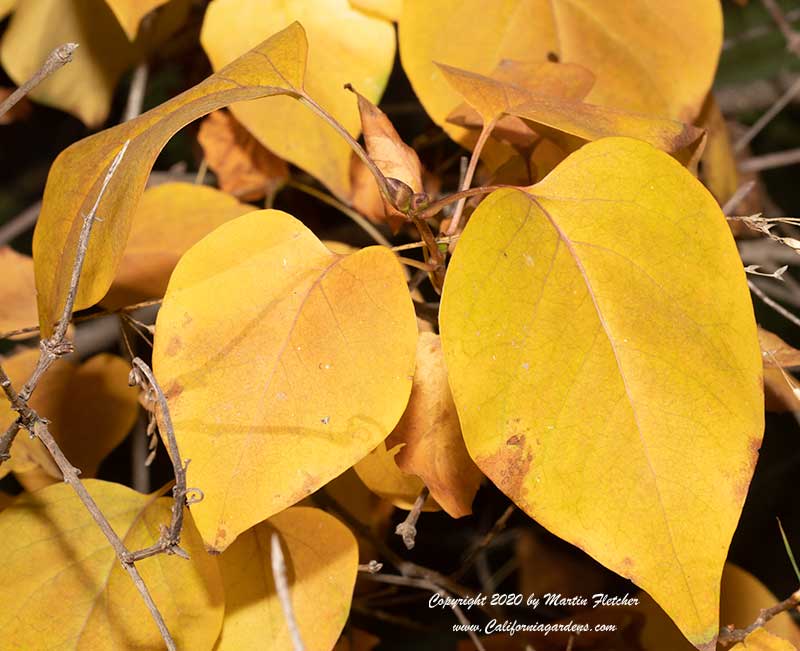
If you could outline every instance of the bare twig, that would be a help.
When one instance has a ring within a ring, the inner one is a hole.
[[[739,163],[738,167],[741,172],[756,172],[783,167],[800,163],[800,148],[777,152],[749,158]]]
[[[497,117],[487,124],[483,125],[479,136],[470,158],[468,166],[459,188],[460,193],[469,189],[483,148],[491,133],[497,123]],[[447,235],[453,235],[457,232],[467,197],[465,196],[460,199],[456,205],[451,221],[446,232]]]
[[[71,61],[73,55],[79,44],[70,42],[57,47],[50,53],[41,67],[33,76],[4,100],[0,105],[0,116],[4,115],[18,102],[47,77]]]
[[[136,117],[142,113],[146,88],[149,74],[148,67],[146,61],[143,61],[137,65],[132,74],[130,88],[125,109],[123,115],[122,122],[126,122]]]
[[[164,620],[142,578],[132,561],[127,558],[129,553],[124,544],[109,523],[87,490],[78,477],[78,472],[66,458],[42,419],[37,417],[33,429],[33,434],[44,444],[62,473],[65,482],[71,486],[106,537],[140,593],[157,625],[169,651],[173,651],[177,648]]]
[[[287,576],[287,572],[279,535],[276,531],[271,538],[271,564],[276,590],[292,640],[294,651],[305,651],[305,647],[299,632],[292,605]]]
[[[800,77],[784,93],[745,133],[734,145],[734,153],[741,153],[749,144],[777,114],[785,108],[800,91]]]
[[[0,246],[1,246],[13,240],[20,235],[26,232],[34,226],[38,218],[41,208],[41,201],[38,201],[27,208],[0,227]]]
[[[720,631],[718,639],[719,643],[726,646],[743,641],[748,635],[765,624],[779,614],[796,609],[800,606],[800,589],[785,600],[769,608],[761,610],[759,615],[755,621],[747,627],[742,629],[737,629],[732,626],[723,627]]]
[[[800,326],[800,319],[771,298],[752,281],[748,280],[748,285],[752,292],[757,296],[767,305],[793,323],[798,326]]]
[[[751,180],[742,184],[722,207],[723,214],[727,215],[737,208],[739,205],[753,189],[756,185],[756,181]]]
[[[409,551],[415,547],[416,525],[425,502],[429,494],[429,490],[426,485],[422,490],[416,499],[414,504],[404,521],[398,524],[395,530],[395,534],[401,536],[404,544]]]
[[[763,4],[782,33],[786,41],[787,49],[796,55],[800,55],[800,35],[793,28],[788,18],[775,0],[761,0]]]
[[[162,527],[160,538],[153,546],[127,554],[127,558],[131,563],[160,553],[173,554],[189,559],[188,554],[179,546],[183,523],[184,509],[187,503],[186,468],[189,462],[183,463],[180,456],[166,399],[162,390],[148,365],[136,356],[132,361],[132,368],[129,379],[130,386],[137,386],[155,398],[161,419],[163,436],[166,440],[175,476],[175,485],[173,489],[173,502],[171,523],[169,527]]]
[[[487,548],[492,542],[505,528],[509,519],[516,509],[515,504],[510,504],[501,516],[497,519],[492,527],[481,539],[467,555],[462,564],[456,572],[452,574],[451,578],[458,580],[465,575],[477,558],[479,553]]]

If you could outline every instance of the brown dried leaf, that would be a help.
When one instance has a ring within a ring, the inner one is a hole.
[[[198,141],[202,148],[209,167],[216,175],[221,189],[244,201],[255,201],[267,196],[273,196],[289,179],[289,171],[287,163],[267,149],[252,136],[228,111],[218,110],[208,115],[201,123],[198,135]]]
[[[406,219],[402,214],[385,203],[381,194],[374,176],[361,159],[353,155],[351,162],[351,185],[352,189],[351,202],[355,209],[376,224],[387,223],[395,234],[400,230]]]
[[[783,368],[796,366],[800,366],[800,350],[796,349],[787,343],[777,335],[759,326],[758,334],[764,360],[764,367],[779,367]]]
[[[400,421],[386,441],[387,449],[402,445],[395,458],[396,465],[405,473],[419,476],[429,489],[431,495],[451,517],[458,518],[470,514],[472,502],[481,482],[483,476],[468,454],[462,435],[458,418],[450,390],[439,335],[424,331],[418,338],[416,367],[410,401]]]

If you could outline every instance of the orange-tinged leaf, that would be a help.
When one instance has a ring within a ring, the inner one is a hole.
[[[174,0],[164,7],[146,34],[131,43],[105,0],[26,0],[19,3],[0,44],[0,57],[3,67],[16,84],[22,84],[36,72],[53,49],[67,42],[77,42],[80,46],[73,56],[73,61],[39,84],[29,95],[35,101],[70,112],[90,127],[97,127],[105,121],[108,115],[115,86],[122,74],[162,43],[180,27],[187,17],[190,3],[186,0]]]
[[[122,567],[110,544],[69,485],[61,483],[20,497],[0,514],[0,551],[4,559],[0,573],[0,596],[5,604],[0,618],[7,648],[24,650],[45,648],[78,650],[113,649],[163,650],[163,640],[144,603],[126,571]],[[190,562],[173,555],[158,555],[136,564],[167,625],[180,649],[210,649],[219,633],[223,615],[223,591],[217,560],[205,554],[198,534],[187,511],[180,545],[192,556]],[[172,500],[154,495],[143,495],[121,485],[88,479],[85,486],[129,549],[139,549],[157,542],[159,526],[170,521]]]
[[[0,0],[0,19],[4,18],[8,14],[16,7],[17,0]]]
[[[777,335],[759,326],[758,331],[758,335],[764,361],[764,367],[778,367],[782,368],[800,366],[800,351],[790,345]]]
[[[748,635],[745,640],[732,647],[730,651],[797,651],[797,647],[792,644],[788,641],[774,635],[763,628],[758,628]]]
[[[394,28],[388,21],[353,10],[347,0],[215,0],[206,11],[201,37],[201,43],[216,71],[269,34],[298,19],[309,33],[309,54],[305,80],[305,89],[354,136],[358,135],[360,127],[357,107],[350,94],[343,90],[343,84],[351,83],[373,102],[379,101],[392,68],[395,50]],[[282,158],[297,165],[320,180],[335,194],[344,199],[350,195],[349,170],[351,148],[334,129],[305,107],[284,97],[268,102],[254,102],[234,105],[231,109],[236,118],[265,146]]]
[[[6,508],[11,504],[12,504],[15,498],[4,491],[0,491],[0,512]]]
[[[7,246],[0,246],[0,276],[3,280],[0,290],[0,334],[34,325],[37,323],[36,296],[33,260],[28,256],[18,253]]]
[[[481,0],[444,0],[433,3],[426,0],[405,0],[399,24],[399,41],[402,64],[416,93],[430,116],[460,143],[465,131],[445,122],[448,115],[460,102],[460,96],[446,84],[434,61],[487,75],[503,59],[540,62],[555,54],[560,61],[582,65],[595,74],[597,82],[586,100],[594,104],[692,123],[712,83],[722,42],[722,16],[718,0],[678,0],[667,5],[659,0],[643,0],[625,6],[625,12],[615,3],[592,0],[526,0],[488,3]]]
[[[209,548],[222,551],[242,532],[303,498],[358,461],[386,437],[402,415],[410,393],[417,336],[416,319],[402,269],[389,249],[374,246],[344,257],[330,252],[303,224],[286,213],[272,210],[248,213],[220,227],[185,254],[174,271],[155,326],[154,369],[168,399],[181,454],[191,459],[187,482],[204,490],[205,499],[193,507],[194,518]]]
[[[482,480],[482,475],[467,452],[448,382],[439,336],[429,332],[422,332],[419,337],[417,348],[417,362],[410,400],[401,420],[385,442],[389,449],[402,445],[393,460],[403,472],[420,477],[429,489],[432,497],[453,518],[470,515],[472,502]]]
[[[142,19],[153,10],[165,4],[168,0],[105,0],[113,12],[122,28],[130,41],[134,41],[136,37]]]
[[[722,626],[730,625],[736,628],[745,628],[754,622],[760,614],[761,610],[774,606],[779,600],[754,575],[731,563],[726,563],[723,571],[721,585],[720,622]],[[645,622],[641,635],[643,651],[691,651],[695,648],[687,641],[673,623],[646,592],[638,595],[640,603],[637,610],[645,615]],[[796,645],[800,643],[800,631],[788,613],[781,613],[765,624],[766,630]]]
[[[347,528],[332,516],[319,509],[293,506],[242,534],[219,558],[226,598],[223,628],[214,651],[239,651],[245,649],[259,649],[265,651],[282,651],[293,648],[284,613],[277,595],[271,565],[271,536],[277,532],[281,537],[286,565],[289,569],[291,602],[298,629],[307,651],[331,651],[348,617],[358,566],[358,549],[355,537]]]
[[[287,182],[289,175],[288,164],[263,146],[226,111],[214,111],[201,122],[198,134],[198,141],[202,148],[209,167],[216,175],[221,189],[244,201],[254,201],[267,196],[272,196]]]
[[[379,445],[353,467],[358,477],[372,492],[401,509],[410,510],[425,486],[424,482],[419,477],[402,471],[395,462],[395,457],[401,449],[400,445],[387,449],[386,443],[382,441]],[[429,496],[423,507],[423,511],[437,511],[441,508]]]
[[[51,421],[50,430],[70,462],[81,471],[81,477],[93,477],[103,459],[125,439],[135,422],[138,408],[137,393],[127,385],[129,366],[122,358],[109,354],[99,354],[78,366],[61,360],[45,374],[31,401],[31,406]],[[17,473],[41,468],[53,478],[60,479],[61,474],[45,447],[37,440],[22,434],[15,439],[11,449],[11,460],[0,467],[0,474],[7,464]],[[21,387],[35,367],[39,350],[29,350],[8,359],[3,365],[15,386]],[[0,408],[0,428],[4,430],[17,415],[4,403]]]
[[[351,203],[356,210],[375,223],[388,223],[393,233],[397,233],[406,221],[406,217],[398,211],[386,206],[374,176],[371,171],[361,159],[354,155],[351,161]]]
[[[107,309],[114,309],[149,299],[162,297],[166,290],[170,275],[181,256],[193,245],[220,225],[257,208],[240,202],[232,196],[210,187],[186,183],[165,183],[146,190],[133,216],[131,230],[117,274],[109,291],[102,303]]]
[[[572,150],[586,142],[617,135],[631,137],[647,142],[658,148],[671,153],[675,153],[692,145],[702,136],[702,130],[671,120],[645,116],[574,100],[556,95],[540,94],[507,82],[445,65],[439,64],[439,68],[444,77],[483,118],[484,124],[488,124],[502,115],[507,114],[532,122],[534,129],[545,130],[545,134]],[[559,140],[557,132],[561,132],[574,137]]]
[[[83,216],[89,213],[111,162],[126,141],[130,140],[125,156],[100,203],[98,216],[104,220],[93,227],[74,309],[86,308],[98,302],[110,287],[124,251],[133,215],[155,158],[172,135],[189,122],[229,103],[278,94],[296,94],[302,86],[307,46],[303,27],[294,23],[191,89],[134,119],[75,143],[60,154],[51,168],[44,194],[42,209],[34,235],[33,249],[36,272],[40,324],[45,337],[50,335],[66,301]]]
[[[698,648],[713,648],[717,632],[720,575],[754,468],[763,430],[761,362],[752,307],[738,253],[717,202],[678,162],[642,142],[611,137],[584,146],[528,191],[502,190],[489,195],[473,214],[456,248],[443,290],[440,325],[450,382],[469,453],[487,476],[542,525],[648,591]]]
[[[724,118],[712,94],[709,93],[697,123],[706,131],[708,135],[705,147],[701,159],[701,179],[722,205],[732,197],[740,185],[740,178],[728,128]]]
[[[416,193],[422,192],[422,167],[415,150],[404,143],[387,116],[376,106],[361,94],[354,90],[357,97],[357,101],[365,144],[368,155],[385,176],[402,181]]]
[[[759,327],[758,334],[763,358],[764,372],[765,405],[767,410],[775,412],[794,411],[800,411],[800,386],[794,376],[788,371],[783,369],[795,366],[800,366],[800,352],[784,341],[777,335]]]

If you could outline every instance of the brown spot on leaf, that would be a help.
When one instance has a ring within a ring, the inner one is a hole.
[[[516,438],[521,442],[517,444],[509,444],[500,448],[493,454],[478,459],[478,466],[505,494],[518,503],[525,502],[523,487],[524,483],[527,478],[533,458],[533,452],[524,446],[524,436],[512,436],[510,440]]]
[[[182,394],[184,388],[182,384],[177,381],[173,381],[169,385],[164,392],[165,398],[168,400],[175,399]]]
[[[166,356],[175,356],[179,352],[182,347],[183,343],[181,339],[177,335],[173,335],[169,342],[165,351]]]
[[[506,444],[507,445],[523,446],[525,439],[524,435],[513,435],[507,439]]]

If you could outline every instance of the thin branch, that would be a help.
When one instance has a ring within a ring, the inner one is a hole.
[[[800,55],[800,35],[793,28],[789,20],[775,0],[762,0],[762,3],[768,11],[783,35],[786,41],[787,49],[796,55]]]
[[[784,93],[745,133],[735,144],[733,149],[735,154],[741,153],[750,143],[772,120],[781,111],[787,106],[800,91],[800,78],[798,78]]]
[[[18,102],[30,92],[47,77],[71,61],[73,54],[78,47],[77,43],[69,42],[58,47],[50,53],[41,67],[33,76],[4,100],[0,105],[0,117],[9,111]]]
[[[41,418],[37,418],[33,427],[33,433],[44,444],[62,473],[65,482],[71,486],[78,496],[112,546],[123,566],[130,576],[143,599],[156,623],[169,651],[176,651],[177,648],[164,620],[140,574],[133,563],[127,559],[128,552],[124,544],[100,510],[96,503],[78,477],[78,472],[66,458]]]
[[[759,615],[755,621],[747,627],[743,629],[735,629],[733,626],[723,627],[720,631],[718,639],[719,643],[725,646],[743,641],[748,635],[765,624],[779,614],[796,609],[800,606],[800,589],[785,600],[769,608],[761,610]]]
[[[800,318],[797,317],[767,295],[752,281],[748,280],[748,285],[752,292],[758,296],[763,302],[785,318],[800,327]]]
[[[132,74],[130,86],[125,109],[123,115],[122,122],[126,122],[138,116],[142,113],[149,72],[147,62],[143,61],[137,65]]]
[[[297,181],[289,180],[285,186],[296,189],[317,199],[328,205],[333,207],[351,219],[379,244],[391,248],[392,244],[383,235],[372,223],[359,213],[331,196],[313,187]]]
[[[461,199],[490,193],[496,190],[505,188],[522,189],[520,187],[508,185],[496,185],[473,188],[455,193],[430,204],[416,214],[421,219],[428,219],[433,217],[441,211],[445,207]]]
[[[471,155],[467,169],[458,191],[462,192],[469,189],[483,148],[498,121],[496,118],[483,126],[479,136]],[[452,236],[457,232],[466,202],[467,197],[462,197],[458,202],[455,209],[450,223],[445,234]]]
[[[455,580],[459,580],[463,577],[473,564],[481,551],[485,550],[491,543],[505,528],[509,519],[516,509],[515,504],[510,504],[490,529],[467,555],[459,569],[450,576]]]
[[[722,207],[723,214],[727,215],[737,208],[739,205],[753,189],[757,185],[755,180],[745,182],[741,185]]]
[[[294,651],[305,651],[305,647],[299,632],[292,605],[285,562],[279,536],[276,531],[271,538],[271,564],[276,591],[283,610],[285,620],[291,636]]]
[[[739,163],[738,167],[740,171],[745,173],[756,172],[783,167],[800,163],[800,148],[793,149],[749,158]]]
[[[40,200],[33,204],[11,219],[5,224],[0,227],[0,246],[6,244],[32,228],[35,224],[38,218],[42,204]]]
[[[398,524],[395,530],[395,534],[401,536],[405,547],[409,550],[413,549],[415,545],[415,540],[417,532],[416,525],[422,511],[422,509],[429,495],[429,488],[425,486],[417,497],[413,506],[407,515],[404,521]]]

